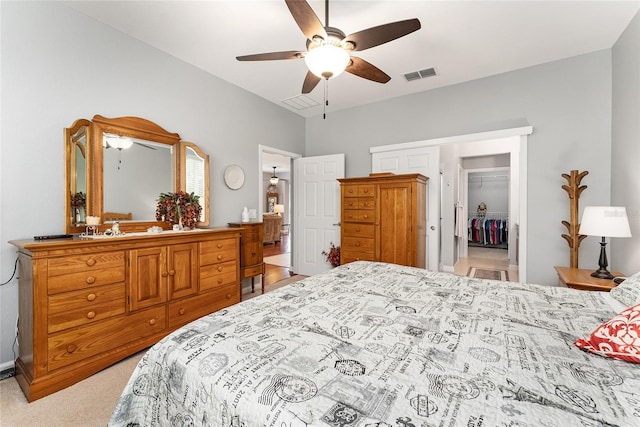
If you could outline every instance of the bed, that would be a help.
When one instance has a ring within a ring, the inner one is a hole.
[[[447,426],[640,426],[640,365],[587,352],[574,345],[574,341],[589,334],[626,307],[606,293],[580,291],[564,288],[477,279],[382,263],[354,262],[306,279],[201,318],[167,336],[144,355],[123,392],[110,421],[111,426],[187,425],[248,427],[257,426],[416,427]]]

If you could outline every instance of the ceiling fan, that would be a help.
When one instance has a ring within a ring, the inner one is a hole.
[[[409,34],[421,28],[420,21],[416,18],[380,25],[347,35],[339,29],[329,26],[329,1],[325,0],[325,25],[323,25],[306,0],[284,0],[299,27],[307,38],[306,46],[307,52],[293,51],[272,52],[235,57],[239,61],[253,61],[299,59],[304,59],[309,69],[303,83],[302,90],[303,95],[309,93],[315,88],[322,78],[327,80],[338,75],[344,70],[359,77],[383,84],[388,82],[391,78],[379,68],[356,56],[352,56],[350,52],[362,51],[391,41]]]

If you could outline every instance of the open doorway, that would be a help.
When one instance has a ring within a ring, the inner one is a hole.
[[[292,260],[291,255],[293,232],[292,222],[293,214],[293,201],[292,192],[293,182],[292,163],[293,159],[300,156],[294,153],[289,153],[266,147],[261,147],[260,156],[260,213],[263,224],[263,259],[265,263],[265,285],[271,284],[288,277],[292,274]]]

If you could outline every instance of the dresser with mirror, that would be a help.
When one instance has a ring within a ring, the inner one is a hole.
[[[16,362],[16,379],[30,402],[73,384],[134,353],[152,345],[170,332],[191,321],[240,301],[240,230],[231,228],[208,228],[209,220],[209,158],[197,145],[181,140],[179,134],[168,132],[153,122],[138,117],[107,118],[97,115],[91,120],[81,119],[65,130],[66,173],[64,194],[65,230],[72,238],[39,240],[29,239],[10,241],[18,249],[19,271],[19,320],[18,331],[19,353]],[[203,209],[196,228],[188,231],[173,230],[172,224],[156,220],[156,202],[160,193],[184,191],[198,195]],[[89,217],[99,219],[94,234],[87,234]],[[105,231],[118,228],[121,234],[113,235]]]

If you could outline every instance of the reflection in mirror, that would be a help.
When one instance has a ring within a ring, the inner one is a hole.
[[[203,200],[204,192],[204,159],[197,154],[192,147],[186,147],[186,154],[185,162],[186,166],[186,186],[185,191],[188,193],[193,193],[198,196]],[[206,206],[202,206],[202,211],[200,221],[206,216],[205,212],[207,208]]]
[[[103,142],[103,170],[104,212],[112,212],[131,213],[131,221],[155,221],[156,201],[160,193],[173,192],[175,171],[173,169],[173,146],[150,141],[104,133]]]
[[[91,126],[91,122],[84,120],[79,120],[74,123],[72,127],[65,129],[65,148],[66,154],[69,160],[65,170],[66,180],[66,191],[65,210],[67,218],[67,232],[75,231],[73,228],[77,229],[85,226],[85,219],[87,214],[89,194],[89,146],[88,142],[90,137]]]

